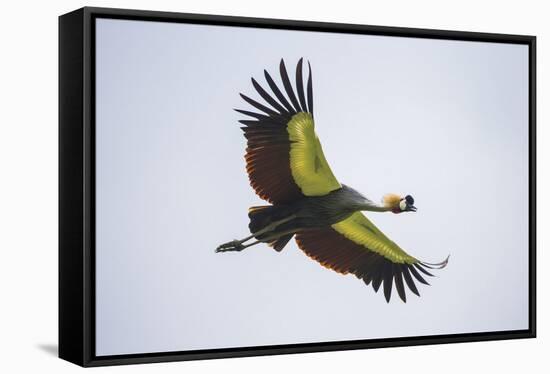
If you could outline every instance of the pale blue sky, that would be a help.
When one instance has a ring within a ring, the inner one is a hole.
[[[96,156],[96,301],[97,355],[104,355],[391,337],[524,329],[528,328],[528,48],[520,45],[436,40],[99,19],[97,23]],[[254,75],[262,84],[264,67],[276,78],[279,58],[284,57],[291,72],[300,56],[312,61],[316,128],[335,176],[377,201],[386,192],[409,193],[416,199],[417,214],[368,213],[372,221],[410,254],[430,262],[442,260],[451,252],[450,265],[431,279],[432,286],[419,286],[421,297],[410,295],[405,305],[394,295],[391,303],[351,275],[343,276],[322,267],[302,253],[293,241],[280,254],[261,244],[239,253],[214,254],[217,244],[248,235],[247,207],[263,203],[249,186],[244,167],[245,141],[232,108],[248,108],[238,95],[239,91],[257,99],[249,79]]]

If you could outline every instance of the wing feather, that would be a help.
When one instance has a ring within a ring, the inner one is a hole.
[[[429,284],[416,270],[412,265],[410,268],[409,266],[409,270],[414,277],[420,282],[426,285],[430,285]]]
[[[307,85],[307,94],[308,108],[308,112],[312,114],[312,118],[314,116],[313,105],[313,97],[312,76],[311,65],[308,61],[308,67],[309,75]]]
[[[386,261],[383,272],[384,280],[384,294],[387,302],[389,302],[390,301],[393,282],[393,276],[394,276],[392,263]]]
[[[240,95],[243,100],[244,100],[259,110],[270,116],[276,116],[281,114],[277,112],[272,109],[265,106],[252,99],[241,93]]]
[[[296,114],[297,113],[302,111],[299,104],[289,79],[287,71],[283,59],[281,59],[280,66],[280,74],[282,79],[283,85],[287,94],[295,109]]]
[[[300,58],[296,68],[296,85],[298,96],[299,101],[302,113],[303,112],[308,112],[308,109],[306,103],[303,82],[303,70],[302,66],[303,64],[303,58]]]
[[[261,97],[268,103],[276,110],[280,113],[288,113],[288,110],[286,109],[267,93],[257,82],[254,78],[251,78],[251,79],[253,86]]]
[[[397,268],[395,272],[395,285],[399,296],[403,302],[406,302],[406,296],[402,275],[402,265],[393,265]]]
[[[408,287],[412,292],[418,296],[420,296],[420,295],[416,286],[410,274],[408,267],[402,267],[402,274]]]
[[[267,82],[270,88],[273,92],[277,98],[286,109],[288,113],[294,113],[296,112],[282,93],[272,78],[267,71],[268,70],[264,70],[264,75]]]
[[[422,272],[423,273],[429,276],[432,276],[433,278],[433,274],[432,274],[428,271],[423,268],[424,267],[420,265],[422,264],[415,264],[416,268]]]
[[[253,112],[245,110],[237,109],[233,109],[236,111],[242,114],[246,115],[250,117],[256,118],[258,120],[268,120],[269,118],[269,117],[263,114]]]

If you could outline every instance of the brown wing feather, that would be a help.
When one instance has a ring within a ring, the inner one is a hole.
[[[248,126],[241,127],[247,140],[247,146],[245,158],[246,162],[246,168],[251,186],[261,198],[275,204],[289,203],[303,197],[302,193],[292,177],[290,166],[290,144],[286,127],[290,117],[283,114],[270,117],[270,122],[261,120],[251,124],[247,121],[240,121]],[[277,120],[278,124],[272,124],[272,120]]]
[[[420,281],[419,276],[414,267],[416,265],[394,263],[388,259],[350,240],[330,227],[311,229],[301,231],[296,234],[296,241],[301,250],[305,252],[308,256],[326,267],[342,274],[353,274],[358,278],[363,280],[367,285],[371,284],[376,293],[382,284],[386,301],[390,301],[392,288],[394,281],[396,291],[401,299],[406,303],[405,284],[415,295],[419,294],[410,272]]]

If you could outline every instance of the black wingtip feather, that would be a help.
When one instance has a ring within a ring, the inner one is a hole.
[[[296,86],[300,105],[301,109],[303,112],[307,112],[307,108],[304,89],[303,82],[303,58],[300,58],[297,65],[296,70]]]
[[[393,265],[388,263],[385,267],[383,272],[384,274],[384,295],[385,297],[388,304],[391,298],[391,294],[393,282],[393,277],[392,266]]]
[[[409,289],[415,294],[420,297],[420,295],[415,283],[410,274],[409,269],[409,265],[402,267],[402,274]]]
[[[429,283],[418,273],[413,265],[412,265],[408,267],[408,268],[414,277],[420,282],[424,284],[429,285]]]
[[[264,68],[264,75],[267,82],[270,88],[273,92],[282,105],[285,107],[288,113],[295,114],[296,112],[282,93],[277,85],[274,81],[273,79],[268,72]]]
[[[310,112],[313,117],[313,97],[312,78],[312,74],[311,65],[309,61],[308,62],[309,74],[308,78],[307,87],[307,102],[309,114]]]
[[[421,262],[422,265],[428,268],[433,269],[437,269],[437,270],[445,268],[448,264],[450,256],[450,254],[449,254],[446,259],[441,262],[437,263],[433,263]]]
[[[233,108],[233,110],[234,110],[242,114],[255,118],[260,120],[264,119],[268,119],[270,117],[261,114],[252,112],[245,110]]]
[[[399,296],[404,303],[406,303],[406,295],[403,282],[402,273],[402,265],[396,265],[398,266],[394,266],[395,274],[394,279],[395,277],[395,284],[397,292]]]
[[[268,115],[272,116],[276,116],[281,114],[277,112],[272,109],[265,106],[252,99],[245,95],[241,93],[239,93],[242,99],[257,109],[263,112]]]
[[[296,97],[293,89],[289,79],[285,64],[283,59],[281,59],[280,66],[280,74],[282,79],[283,85],[288,96],[294,107],[296,112],[300,112],[301,110],[300,106]]]
[[[282,114],[287,114],[288,110],[286,109],[265,91],[257,81],[253,78],[251,78],[251,81],[253,86],[260,96],[276,110],[280,112]]]
[[[414,264],[414,266],[423,273],[429,276],[431,276],[433,277],[434,275],[425,269],[421,263],[418,263]]]
[[[374,291],[377,293],[380,287],[382,280],[382,278],[380,274],[375,275],[377,276],[373,276],[372,286]]]

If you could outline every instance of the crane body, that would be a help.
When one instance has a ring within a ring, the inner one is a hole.
[[[306,197],[294,203],[277,205],[250,207],[249,212],[250,223],[249,227],[253,238],[257,239],[256,245],[260,242],[269,243],[276,239],[282,238],[274,248],[279,251],[283,249],[286,244],[296,232],[307,229],[330,226],[347,218],[355,212],[363,210],[379,212],[390,211],[395,208],[389,205],[374,203],[352,188],[345,185],[338,189],[333,191],[326,195]],[[240,240],[236,240],[223,244],[218,248],[217,252],[238,251],[248,248]]]

